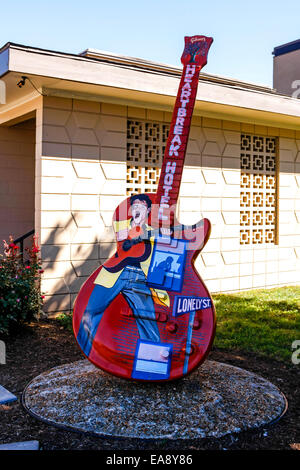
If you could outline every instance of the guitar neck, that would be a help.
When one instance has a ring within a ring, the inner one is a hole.
[[[171,124],[162,166],[155,203],[160,204],[160,214],[166,217],[167,215],[163,209],[176,204],[179,194],[181,180],[189,135],[191,122],[199,80],[200,66],[190,65],[184,66],[173,113]],[[162,221],[165,218],[161,217]]]
[[[166,226],[173,225],[175,209],[179,194],[180,186],[187,147],[193,111],[195,103],[199,79],[200,70],[206,63],[206,55],[213,39],[203,36],[185,37],[186,44],[184,52],[181,60],[184,65],[181,79],[173,112],[171,124],[163,161],[155,202],[157,224]],[[197,55],[201,46],[203,48],[197,60]]]

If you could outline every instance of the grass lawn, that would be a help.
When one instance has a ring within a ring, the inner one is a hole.
[[[294,340],[300,340],[300,286],[294,287],[285,287],[266,290],[255,290],[242,292],[234,294],[217,294],[213,296],[217,314],[217,329],[214,343],[217,348],[236,349],[257,353],[280,360],[291,362],[291,356],[292,352],[291,345]]]
[[[247,291],[234,294],[214,294],[213,299],[216,307],[217,317],[217,327],[214,345],[218,348],[223,349],[240,350],[246,353],[253,352],[290,363],[293,350],[291,348],[293,341],[300,340],[300,286],[295,287],[286,287],[262,290]],[[72,331],[72,319],[70,315],[62,314],[57,319],[64,327]]]

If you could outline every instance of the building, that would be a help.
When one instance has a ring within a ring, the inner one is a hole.
[[[115,239],[111,224],[113,212],[120,201],[133,192],[155,191],[181,70],[175,67],[89,49],[78,55],[67,54],[8,43],[0,49],[0,82],[7,93],[0,106],[0,236],[7,239],[10,233],[16,238],[34,228],[40,239],[44,269],[42,289],[46,294],[45,310],[49,313],[71,309],[78,290],[94,269],[115,250]],[[179,218],[182,223],[191,224],[205,216],[213,223],[211,237],[195,264],[211,292],[227,292],[300,283],[300,100],[269,88],[203,73],[199,85],[180,193]],[[276,79],[280,75],[281,91],[287,93],[284,74],[280,74],[280,60],[300,50],[299,41],[297,48],[274,56]]]

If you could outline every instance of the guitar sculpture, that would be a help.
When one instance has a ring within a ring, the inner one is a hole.
[[[191,121],[196,96],[200,70],[207,62],[207,54],[213,39],[205,36],[185,37],[185,47],[181,60],[184,66],[176,101],[159,181],[157,194],[137,194],[128,198],[117,207],[113,217],[113,225],[116,233],[117,243],[116,253],[94,272],[83,285],[76,299],[73,316],[73,327],[75,336],[84,355],[98,367],[119,377],[143,381],[164,381],[176,379],[186,375],[203,362],[211,347],[215,332],[215,311],[211,297],[205,285],[193,267],[195,259],[209,238],[210,222],[206,218],[191,226],[185,226],[177,222],[175,215]]]

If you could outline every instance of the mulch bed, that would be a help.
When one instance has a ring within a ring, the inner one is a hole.
[[[5,443],[19,441],[38,440],[44,450],[143,450],[172,450],[176,451],[195,450],[300,450],[300,405],[299,401],[300,391],[300,365],[285,364],[281,362],[264,358],[254,354],[232,351],[222,351],[214,348],[209,355],[209,359],[227,363],[246,369],[259,375],[275,384],[286,395],[289,405],[288,410],[284,417],[276,423],[263,429],[226,436],[220,439],[208,439],[188,441],[176,441],[162,440],[150,442],[138,439],[118,439],[94,437],[63,430],[46,424],[31,417],[18,402],[0,406],[0,443]],[[41,373],[59,365],[72,362],[83,358],[71,333],[63,328],[55,320],[48,320],[38,324],[34,323],[15,333],[13,337],[6,341],[7,357],[7,365],[0,365],[0,383],[20,398],[25,386],[35,377]]]

